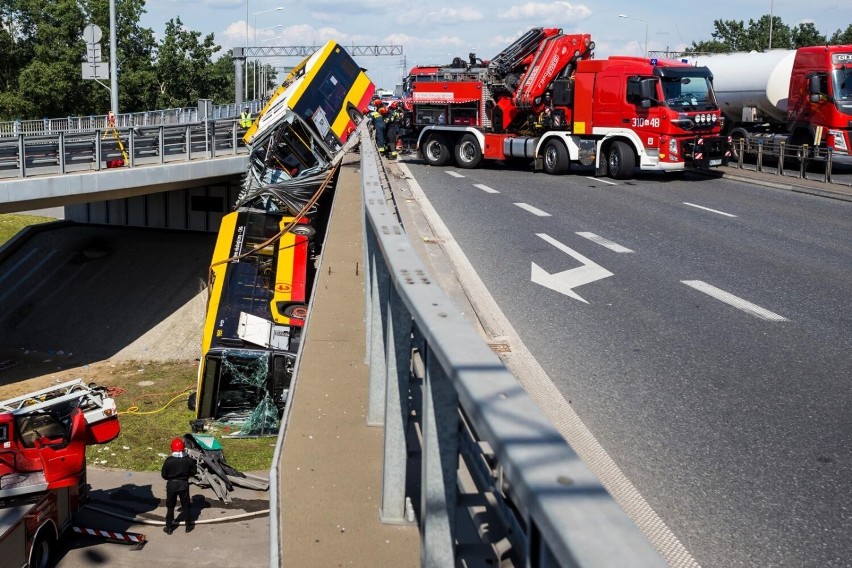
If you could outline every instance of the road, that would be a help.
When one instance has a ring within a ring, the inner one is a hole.
[[[412,160],[408,168],[515,330],[573,409],[662,520],[702,566],[847,566],[852,554],[850,515],[852,508],[852,396],[848,387],[852,358],[852,204],[721,179],[644,175],[628,183],[576,175],[554,177],[517,170],[432,168]]]

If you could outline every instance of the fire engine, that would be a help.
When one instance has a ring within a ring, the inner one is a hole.
[[[484,160],[533,160],[534,168],[555,175],[568,171],[571,163],[595,166],[595,175],[608,175],[617,179],[630,179],[636,167],[644,171],[673,171],[720,166],[730,154],[726,138],[720,136],[721,114],[714,95],[710,70],[676,61],[620,56],[593,60],[594,43],[589,34],[563,34],[559,28],[533,28],[487,63],[471,55],[467,62],[457,57],[449,66],[415,67],[405,82],[411,125],[419,132],[416,145],[426,162],[437,167],[453,162],[461,168],[475,168]]]
[[[72,526],[72,516],[85,504],[88,494],[85,450],[87,445],[107,443],[118,436],[120,429],[114,400],[108,397],[104,388],[85,384],[78,379],[0,402],[0,555],[4,566],[49,566],[54,562],[55,547],[61,535]],[[104,538],[141,545],[144,541],[143,535],[127,534]]]

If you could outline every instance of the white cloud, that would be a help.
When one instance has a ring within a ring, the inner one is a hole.
[[[588,18],[592,13],[590,9],[583,4],[574,5],[568,2],[558,1],[550,3],[529,2],[525,4],[515,5],[497,16],[502,19],[535,19],[541,21],[560,21],[575,22]]]

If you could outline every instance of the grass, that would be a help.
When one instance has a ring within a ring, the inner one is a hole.
[[[89,465],[140,471],[158,471],[170,451],[169,446],[171,440],[191,431],[188,423],[196,417],[187,407],[187,394],[195,389],[197,368],[195,363],[183,362],[143,363],[129,362],[111,367],[111,376],[100,376],[99,383],[114,390],[122,433],[113,441],[104,445],[89,447],[87,453]],[[277,438],[230,439],[221,437],[228,431],[210,431],[222,444],[226,461],[239,471],[268,470]]]
[[[16,214],[0,214],[0,245],[4,244],[26,226],[36,224],[53,221],[57,220],[50,217]]]

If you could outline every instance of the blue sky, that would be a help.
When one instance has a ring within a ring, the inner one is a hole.
[[[473,50],[483,60],[493,57],[512,40],[532,27],[560,27],[566,32],[590,33],[596,44],[596,58],[619,54],[640,56],[645,50],[646,29],[649,50],[681,49],[696,41],[711,39],[714,19],[754,21],[771,12],[790,26],[811,20],[820,32],[827,35],[852,23],[851,0],[717,0],[713,2],[693,2],[622,0],[589,0],[582,2],[548,1],[514,2],[500,1],[433,0],[417,2],[378,0],[166,0],[148,0],[142,25],[153,29],[160,37],[169,18],[179,17],[187,27],[203,34],[213,33],[218,44],[225,48],[248,45],[321,45],[331,38],[345,45],[403,45],[404,58],[382,57],[359,58],[359,62],[379,87],[392,89],[399,80],[403,66],[409,68],[415,64],[448,63],[456,56],[465,58]],[[277,66],[293,65],[298,59],[282,58],[269,62]],[[620,13],[631,18],[619,18]]]

